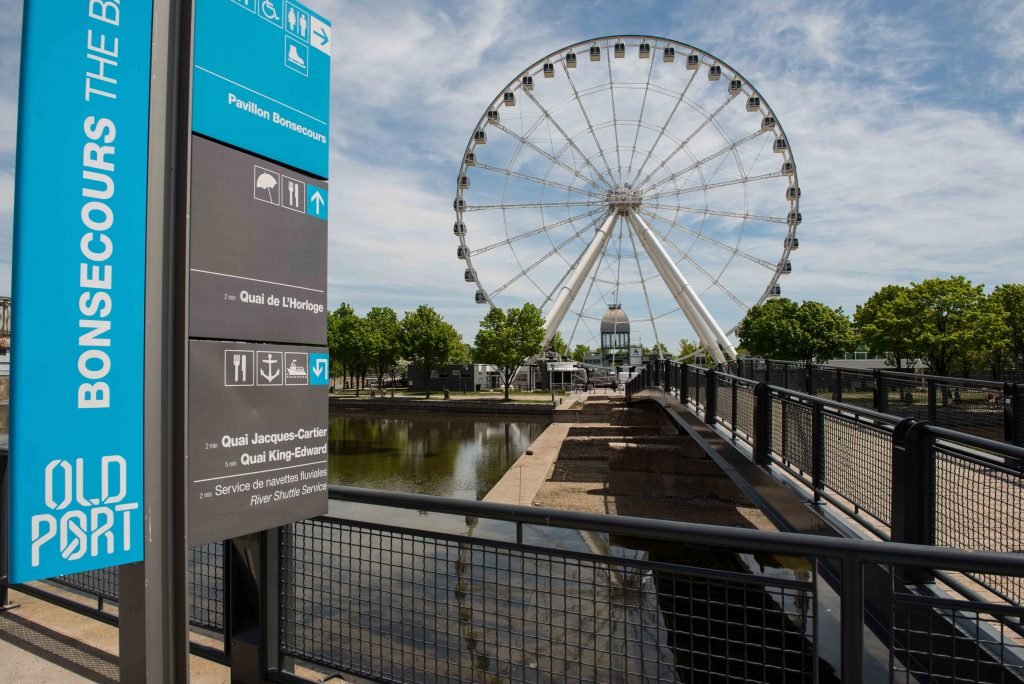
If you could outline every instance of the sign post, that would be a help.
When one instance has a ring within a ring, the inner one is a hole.
[[[234,681],[262,681],[268,669],[267,634],[277,526],[326,512],[327,404],[326,295],[327,193],[331,24],[297,0],[92,0],[82,3],[35,0],[25,4],[15,213],[13,346],[10,462],[0,488],[12,483],[5,523],[11,584],[120,565],[121,675],[124,681],[188,681],[187,545],[233,539],[227,558],[226,630],[240,658],[233,665]],[[254,608],[246,597],[254,586],[263,598]]]
[[[20,303],[14,310],[12,375],[9,520],[11,581],[17,583],[138,561],[143,558],[143,423],[145,276],[152,3],[87,2],[73,5],[44,1],[25,4],[15,211],[13,294]]]
[[[297,0],[195,0],[188,273],[188,384],[185,433],[190,545],[230,539],[225,548],[225,630],[231,653],[232,682],[264,682],[268,672],[279,667],[276,656],[278,526],[327,512],[327,392],[329,377],[326,331],[329,99],[331,24]]]

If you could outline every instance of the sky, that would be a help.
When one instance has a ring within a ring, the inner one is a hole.
[[[783,126],[800,174],[800,249],[791,255],[793,272],[780,281],[787,298],[819,300],[850,313],[882,285],[960,274],[987,287],[1023,280],[1024,201],[1024,5],[1018,1],[946,2],[615,2],[347,2],[308,0],[307,4],[333,21],[328,304],[332,308],[346,301],[362,314],[372,306],[389,306],[401,313],[424,303],[433,306],[471,342],[485,308],[473,302],[476,285],[464,282],[465,263],[456,259],[452,204],[464,149],[483,113],[514,77],[546,55],[574,43],[612,34],[641,34],[681,41],[722,59],[758,89]],[[0,0],[0,293],[9,293],[13,205],[21,2]],[[694,336],[679,313],[659,319],[661,337],[672,349],[680,337]],[[512,295],[495,303],[518,307],[528,291],[511,288]]]

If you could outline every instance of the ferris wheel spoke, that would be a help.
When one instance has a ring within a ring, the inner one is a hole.
[[[694,162],[688,166],[660,180],[645,188],[645,194],[650,192],[670,182],[703,166],[713,160],[734,150],[757,137],[765,133],[759,130],[712,153]],[[658,196],[656,194],[648,196]]]
[[[733,99],[730,95],[698,125],[665,159],[660,162],[658,166],[645,177],[637,186],[642,188],[663,168],[699,134]]]
[[[530,148],[536,152],[562,168],[571,174],[597,190],[601,190],[600,186],[592,179],[588,178],[579,172],[579,170],[568,165],[550,153],[547,152],[531,141],[499,123],[491,122],[489,125],[493,126],[505,133],[522,144]]]
[[[596,146],[607,170],[609,179],[613,178],[614,174],[605,154],[604,148],[597,138],[595,130],[591,120],[583,104],[582,99],[571,76],[571,73],[562,60],[562,67],[572,91],[575,100],[587,125],[588,131]]]
[[[662,126],[655,140],[637,171],[631,182],[635,186],[639,178],[661,140],[667,131],[670,124],[686,95],[698,72],[697,70],[693,70],[689,79],[683,89],[680,93],[670,113],[665,122]]]
[[[653,203],[645,203],[645,208],[664,209],[692,214],[717,216],[737,218],[745,220],[751,220],[783,224],[787,223],[787,217],[776,217],[737,212],[733,212],[703,208],[689,207],[681,205],[666,204],[655,202]]]
[[[614,82],[612,70],[612,63],[613,59],[609,57],[607,61],[608,66],[609,90],[612,112],[612,126],[614,135],[618,174],[617,182],[621,183],[621,170],[622,164],[618,131],[618,120],[616,108],[614,89]]]
[[[462,211],[467,212],[493,210],[504,210],[519,209],[569,207],[579,207],[604,206],[604,202],[596,201],[585,201],[573,202],[569,201],[559,202],[515,203],[492,205],[466,205]]]
[[[602,196],[596,193],[558,182],[505,168],[496,167],[477,161],[474,168],[483,169],[494,173],[518,178],[551,187],[565,190],[569,192],[577,193],[598,199]]]
[[[529,98],[541,112],[546,119],[550,122],[573,150],[580,156],[585,164],[607,185],[611,186],[611,181],[605,178],[603,173],[591,162],[589,156],[583,153],[572,138],[565,131],[558,122],[529,90],[524,91]]]
[[[692,229],[671,219],[650,211],[646,208],[642,208],[637,212],[659,222],[669,224],[690,236],[717,247],[729,253],[740,256],[769,270],[776,271],[778,265],[759,258],[727,244],[698,231]]]
[[[579,237],[588,229],[596,224],[605,217],[603,213],[601,216],[575,232],[558,245],[543,255],[521,271],[521,272],[492,292],[488,293],[489,297],[496,296],[513,284],[518,281],[551,257],[558,253],[573,240]]]
[[[649,58],[650,64],[644,89],[644,93],[639,114],[637,120],[637,125],[633,143],[631,149],[630,158],[627,167],[627,177],[631,169],[635,158],[637,145],[638,144],[640,131],[643,123],[644,113],[646,107],[646,103],[651,87],[651,76],[653,72],[655,60],[653,56]]]
[[[527,238],[532,237],[561,226],[572,223],[577,220],[587,218],[592,216],[596,213],[603,211],[602,207],[590,211],[575,215],[551,224],[546,224],[521,234],[472,250],[471,253],[474,257],[493,250],[497,248],[504,247]]]
[[[639,251],[637,248],[636,241],[631,227],[627,227],[626,231],[628,234],[637,270],[639,277],[644,300],[655,338],[656,345],[660,345],[660,340],[647,287],[647,278],[645,278],[639,259]],[[659,359],[661,354],[659,346]]]
[[[756,176],[747,176],[745,177],[701,185],[686,187],[654,194],[652,195],[645,194],[645,199],[655,200],[664,197],[676,196],[685,194],[741,184],[745,184],[763,180],[782,177],[784,175],[780,172],[773,172]]]

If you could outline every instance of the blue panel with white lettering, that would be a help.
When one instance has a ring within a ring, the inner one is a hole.
[[[10,576],[16,583],[137,561],[143,558],[143,367],[148,128],[152,5],[147,2],[37,0],[25,3],[18,137],[13,273],[12,372],[10,479]]]
[[[193,131],[323,178],[328,176],[329,107],[331,24],[300,3],[292,0],[197,0],[195,7],[193,90]]]

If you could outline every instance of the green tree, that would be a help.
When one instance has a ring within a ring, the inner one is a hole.
[[[492,307],[481,322],[480,327],[475,339],[475,347],[478,360],[496,366],[505,390],[505,401],[509,399],[510,386],[517,372],[529,358],[542,352],[544,339],[544,319],[539,308],[527,302],[520,308],[509,308],[507,312],[499,307]]]
[[[873,355],[884,355],[887,364],[900,368],[912,365],[915,358],[913,352],[913,340],[914,316],[908,287],[896,285],[887,285],[874,294],[862,305],[858,306],[854,316],[854,327]]]
[[[355,313],[352,307],[346,303],[342,303],[335,311],[330,314],[328,321],[328,344],[332,362],[339,368],[343,383],[347,377],[358,378],[359,369],[364,365],[361,320]]]
[[[670,359],[673,357],[664,343],[659,341],[649,351],[650,354],[655,355],[660,359]]]
[[[836,358],[848,350],[852,350],[857,346],[858,338],[849,319],[840,308],[833,309],[819,302],[805,301],[798,308],[797,321],[800,332],[800,345],[798,355],[801,360],[808,362],[814,361],[820,363]]]
[[[681,362],[686,362],[691,361],[694,356],[701,352],[702,348],[699,343],[682,337],[679,342],[679,349],[677,357]]]
[[[800,332],[797,320],[798,304],[787,298],[774,298],[749,309],[737,331],[739,341],[751,354],[769,359],[788,360],[796,360],[800,358]]]
[[[963,276],[954,276],[947,279],[927,279],[918,284],[911,284],[908,292],[913,318],[912,338],[914,355],[925,363],[932,374],[948,375],[957,364],[963,361],[963,357],[977,342],[977,335],[971,327],[980,323],[975,311],[981,306],[984,299],[983,286],[975,286]]]
[[[416,310],[406,312],[401,322],[400,344],[402,356],[418,367],[423,376],[426,387],[426,397],[430,398],[430,379],[433,371],[451,362],[452,358],[464,351],[463,343],[460,334],[432,308],[426,305],[420,305]]]
[[[798,305],[788,298],[777,298],[751,308],[739,326],[738,335],[741,345],[750,353],[770,359],[784,360],[815,361],[822,362],[835,357],[856,346],[857,337],[849,320],[843,313],[841,308],[833,309],[819,302],[806,301]]]
[[[562,336],[561,333],[556,331],[549,343],[549,347],[556,353],[559,359],[563,359],[569,356],[569,352],[568,345]]]
[[[578,362],[583,362],[585,359],[591,352],[590,348],[586,345],[582,344],[577,344],[570,355],[571,359]]]
[[[1020,368],[1024,368],[1024,284],[1006,284],[996,287],[990,296],[997,305],[1003,310],[1008,336],[1007,341],[1009,362]]]
[[[967,329],[959,353],[958,366],[965,377],[970,376],[973,370],[988,368],[992,374],[993,379],[1000,379],[1003,370],[1011,361],[1011,330],[1008,320],[1008,316],[1001,303],[994,295],[982,296],[981,301],[967,313]]]
[[[376,372],[378,380],[378,387],[382,387],[385,372],[391,369],[398,360],[400,353],[400,340],[401,326],[397,315],[394,310],[389,307],[372,307],[363,321],[363,331],[368,359],[373,368]]]

